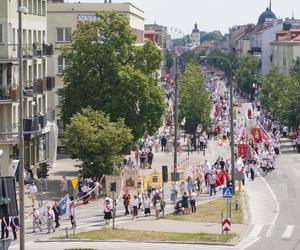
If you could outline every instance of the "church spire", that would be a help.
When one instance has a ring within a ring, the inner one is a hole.
[[[270,0],[269,3],[269,10],[272,10],[272,1]]]

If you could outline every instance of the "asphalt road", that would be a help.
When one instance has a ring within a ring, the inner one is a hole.
[[[277,160],[277,169],[265,176],[265,179],[271,188],[275,196],[275,202],[277,205],[276,211],[269,211],[274,215],[271,225],[259,224],[256,225],[256,231],[252,234],[260,239],[248,249],[251,250],[263,249],[282,250],[300,250],[300,173],[300,154],[292,151],[291,144],[285,139],[284,139],[281,147],[282,153]]]

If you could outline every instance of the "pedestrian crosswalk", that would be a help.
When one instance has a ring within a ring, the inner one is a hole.
[[[297,234],[295,231],[296,231],[296,227],[293,225],[289,225],[277,226],[265,225],[260,224],[256,225],[253,225],[249,235],[250,238],[260,237],[261,238],[271,238],[275,237],[276,238],[289,239],[293,237],[293,236]],[[272,228],[272,232],[270,235],[270,227],[275,227],[274,228]],[[300,230],[300,228],[297,229]]]

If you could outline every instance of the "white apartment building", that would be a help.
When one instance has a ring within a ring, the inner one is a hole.
[[[277,67],[281,73],[288,75],[290,71],[290,69],[293,65],[297,58],[298,57],[300,57],[300,30],[298,27],[297,29],[293,29],[282,31],[276,33],[276,40],[271,43],[272,49],[272,61],[273,65]]]
[[[52,92],[48,96],[48,103],[53,111],[53,118],[57,123],[59,130],[59,137],[63,135],[63,125],[61,120],[59,117],[61,104],[59,96],[56,94],[58,89],[62,88],[64,84],[61,76],[64,70],[69,64],[66,59],[60,57],[60,50],[61,46],[69,44],[71,41],[71,35],[76,29],[78,23],[82,21],[91,21],[96,20],[96,13],[104,11],[115,11],[123,14],[128,17],[133,32],[136,36],[136,43],[141,44],[144,42],[144,12],[133,5],[129,3],[64,3],[63,0],[48,0],[47,15],[47,21],[48,40],[54,47],[54,54],[49,61],[48,66],[48,74],[55,77],[55,87]],[[59,140],[59,150],[63,146]]]
[[[263,75],[267,74],[269,70],[272,65],[272,48],[270,44],[271,42],[275,40],[277,31],[281,31],[283,27],[283,23],[281,19],[270,19],[265,21],[265,26],[260,29],[256,30],[250,37],[251,47],[251,53],[255,56],[257,57],[261,64],[261,71]]]
[[[55,125],[48,122],[48,115],[47,96],[53,87],[53,78],[49,78],[47,72],[47,59],[52,53],[52,46],[47,43],[47,0],[23,0],[23,4],[28,10],[28,14],[23,16],[22,36],[23,42],[22,46],[23,54],[23,78],[24,108],[23,117],[24,131],[34,131],[31,134],[24,136],[24,163],[32,166],[36,166],[41,163],[46,162],[52,165],[56,157],[55,142]],[[18,80],[18,57],[17,53],[18,31],[18,24],[17,1],[0,0],[0,104],[0,148],[5,152],[0,161],[1,171],[2,175],[14,175],[18,161],[18,138],[19,114],[18,89],[19,85]]]

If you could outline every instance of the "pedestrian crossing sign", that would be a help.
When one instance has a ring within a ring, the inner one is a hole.
[[[233,194],[233,190],[232,187],[227,187],[229,188],[224,187],[226,188],[223,188],[223,198],[232,198]]]

